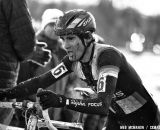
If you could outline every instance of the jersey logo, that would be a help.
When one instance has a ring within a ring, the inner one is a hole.
[[[56,78],[58,78],[68,71],[66,67],[63,62],[61,63],[53,69],[51,71],[52,75]]]
[[[125,96],[124,91],[123,93],[120,89],[120,91],[118,91],[114,93],[112,98],[114,99],[121,98]]]

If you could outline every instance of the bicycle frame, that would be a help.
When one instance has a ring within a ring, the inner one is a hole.
[[[43,119],[39,118],[36,112],[41,109],[39,103],[33,102],[28,102],[24,104],[24,102],[0,102],[0,108],[7,108],[22,109],[26,111],[30,109],[34,109],[34,112],[30,114],[28,121],[27,120],[25,115],[26,125],[26,129],[10,126],[5,125],[1,124],[0,125],[0,130],[35,130],[37,126],[38,129],[41,128],[47,127],[50,130],[57,130],[57,128],[67,129],[74,130],[83,130],[83,126],[82,123],[73,123],[60,121],[50,120],[48,113],[48,110],[46,110],[42,111]]]

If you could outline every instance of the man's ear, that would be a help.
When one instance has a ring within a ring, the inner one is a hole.
[[[86,37],[84,39],[86,43],[87,43],[93,40],[93,37],[91,32],[88,32],[86,35]]]

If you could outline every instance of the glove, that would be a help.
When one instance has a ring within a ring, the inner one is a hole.
[[[51,51],[47,49],[46,50],[47,44],[43,42],[40,42],[36,44],[35,50],[32,54],[31,59],[30,57],[29,61],[33,61],[32,62],[37,64],[41,66],[45,66],[51,59],[52,55],[51,57]]]
[[[5,99],[7,96],[7,91],[4,89],[0,89],[0,99],[1,101]]]
[[[37,97],[39,97],[39,101],[41,106],[42,106],[43,110],[49,108],[49,107],[53,107],[57,108],[60,107],[64,107],[66,104],[66,97],[62,95],[57,94],[49,90],[47,90],[39,89],[37,93]]]

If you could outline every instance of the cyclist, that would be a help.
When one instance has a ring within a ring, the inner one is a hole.
[[[158,109],[155,103],[152,98],[143,85],[141,80],[134,68],[130,65],[123,54],[117,49],[115,47],[104,44],[95,43],[94,39],[92,36],[96,29],[96,24],[94,16],[90,12],[83,10],[77,9],[79,10],[72,10],[65,12],[64,16],[60,17],[57,23],[56,28],[56,33],[63,41],[64,47],[67,53],[67,55],[58,66],[54,68],[48,72],[38,77],[36,77],[20,84],[14,88],[2,91],[0,96],[10,98],[16,98],[26,96],[37,91],[38,88],[45,88],[49,85],[55,82],[66,75],[72,72],[76,74],[91,88],[97,93],[97,97],[89,99],[80,99],[68,98],[62,95],[54,93],[48,90],[43,90],[38,92],[36,96],[40,97],[40,102],[44,110],[45,109],[51,107],[63,107],[84,113],[104,115],[108,116],[108,121],[106,124],[107,129],[111,129],[118,130],[122,127],[140,127],[144,127],[144,129],[149,129],[149,126],[158,125]]]

